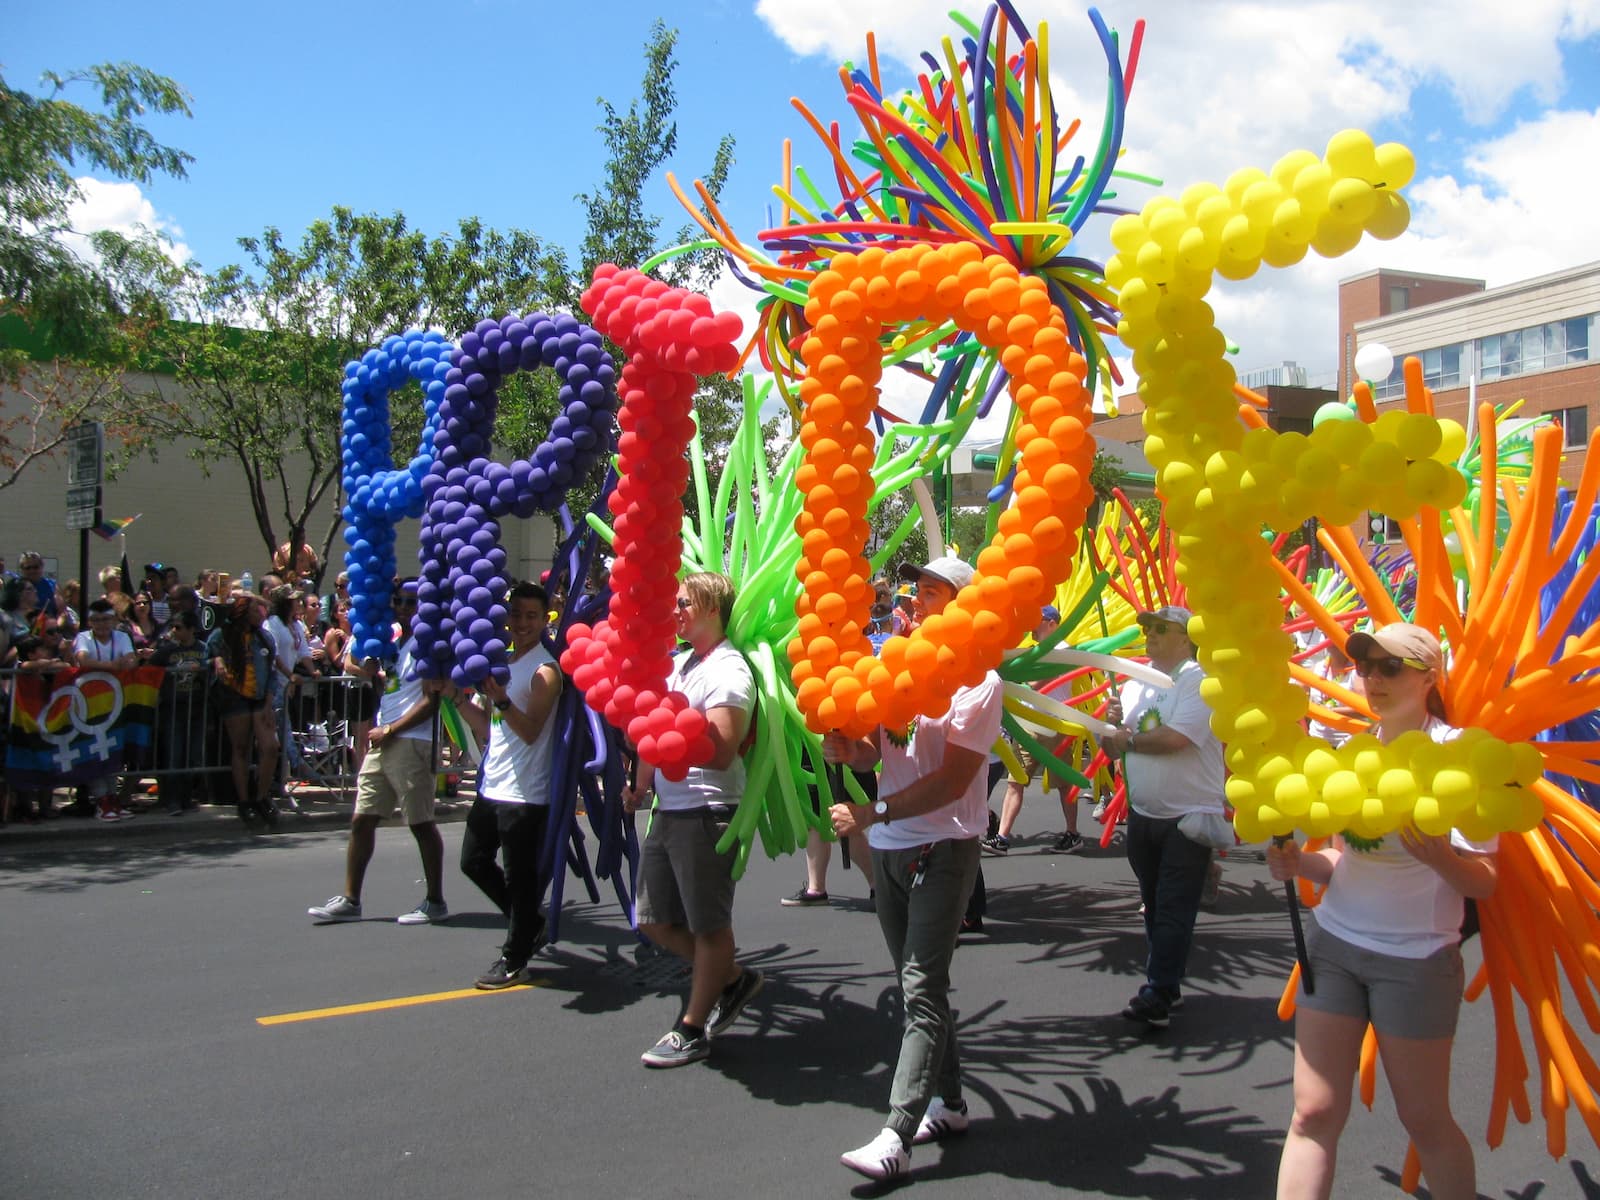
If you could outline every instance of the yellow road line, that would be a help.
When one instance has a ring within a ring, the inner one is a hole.
[[[470,988],[310,1010],[258,1017],[256,1023],[263,1026],[270,1026],[417,1006],[453,1000],[508,994],[525,988],[543,986],[543,981],[536,980],[529,984],[497,990],[485,990]]]

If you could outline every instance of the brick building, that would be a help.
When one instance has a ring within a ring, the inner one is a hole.
[[[1589,436],[1600,416],[1600,261],[1487,290],[1482,280],[1424,275],[1383,268],[1342,281],[1339,290],[1339,353],[1341,394],[1348,394],[1357,349],[1379,342],[1392,352],[1396,363],[1388,379],[1374,382],[1379,410],[1403,403],[1402,362],[1407,355],[1419,357],[1439,415],[1467,423],[1470,385],[1475,381],[1477,401],[1505,405],[1522,398],[1519,416],[1548,415],[1560,423],[1566,434],[1562,480],[1575,483],[1584,463]]]

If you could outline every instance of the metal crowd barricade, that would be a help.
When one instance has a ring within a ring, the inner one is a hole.
[[[113,763],[108,773],[120,774],[125,785],[187,778],[203,785],[211,800],[232,800],[230,746],[215,707],[215,684],[209,680],[209,667],[201,666],[199,687],[180,692],[173,678],[181,668],[170,668],[155,709],[147,746],[126,746],[121,763]],[[354,791],[357,741],[369,730],[376,708],[376,690],[370,681],[346,676],[301,677],[286,701],[294,765],[286,781],[289,786],[317,787],[346,797]],[[0,744],[11,745],[11,704],[19,668],[0,669],[0,716],[7,730]],[[91,740],[96,723],[79,712],[74,722],[81,735]],[[71,787],[72,781],[63,777],[55,787]]]

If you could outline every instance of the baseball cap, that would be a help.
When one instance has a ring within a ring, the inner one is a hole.
[[[1061,615],[1059,609],[1053,605],[1044,605],[1041,611],[1041,620],[1047,620],[1059,623],[1061,619]]]
[[[974,574],[973,567],[961,560],[952,556],[941,556],[920,567],[913,564],[902,564],[898,574],[903,581],[920,582],[925,576],[948,585],[958,592],[972,581]]]
[[[1442,650],[1436,637],[1424,628],[1411,623],[1391,623],[1374,632],[1353,633],[1346,642],[1346,653],[1355,662],[1371,657],[1373,647],[1377,648],[1384,654],[1422,664],[1428,669],[1439,670],[1442,666]]]
[[[1154,610],[1138,614],[1137,620],[1142,629],[1151,623],[1160,621],[1174,624],[1185,630],[1192,616],[1191,611],[1184,607],[1175,605],[1166,605]]]

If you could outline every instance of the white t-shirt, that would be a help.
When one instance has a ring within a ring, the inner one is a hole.
[[[481,769],[480,793],[485,799],[503,803],[545,805],[549,804],[549,788],[555,722],[553,713],[548,715],[536,739],[531,743],[523,740],[508,724],[499,710],[491,709],[489,738]],[[553,665],[554,660],[538,643],[510,663],[510,676],[507,686],[507,696],[515,707],[526,713],[532,702],[534,676],[542,666]]]
[[[92,631],[86,630],[76,635],[73,645],[75,653],[89,652],[94,662],[110,662],[135,651],[129,634],[113,628],[109,643],[97,641]]]
[[[414,677],[415,660],[414,655],[415,643],[413,638],[407,637],[400,647],[396,663],[385,671],[384,692],[380,702],[378,724],[389,725],[397,721],[423,697],[423,681],[418,677]],[[394,735],[403,738],[423,740],[431,740],[432,733],[428,722],[424,721]]]
[[[1432,869],[1415,859],[1403,848],[1398,835],[1388,835],[1371,844],[1339,840],[1342,852],[1321,903],[1313,910],[1319,927],[1342,940],[1367,950],[1401,958],[1418,959],[1458,942],[1464,914],[1464,898]],[[1498,838],[1474,843],[1452,829],[1451,844],[1460,851],[1490,855],[1498,850]],[[1454,740],[1461,731],[1431,717],[1423,729],[1435,743]]]
[[[272,643],[277,670],[286,675],[292,674],[296,660],[295,653],[295,639],[292,631],[281,618],[273,614],[263,623]]]
[[[943,763],[947,744],[987,754],[1001,735],[1003,688],[997,673],[990,671],[978,685],[957,690],[946,713],[939,718],[917,717],[907,745],[896,745],[881,727],[877,736],[882,762],[879,797],[890,798],[937,770]],[[869,845],[878,850],[909,849],[936,841],[969,839],[981,836],[987,829],[987,771],[979,769],[965,790],[942,807],[921,815],[871,825],[868,830]]]
[[[683,692],[691,707],[708,715],[714,707],[734,707],[749,713],[754,704],[754,680],[747,662],[725,639],[701,659],[689,651],[678,654],[666,684],[668,690]],[[711,804],[736,805],[743,795],[746,775],[743,758],[737,755],[727,768],[719,770],[706,767],[691,767],[682,781],[672,782],[657,771],[654,784],[660,810],[666,811],[689,811]]]
[[[1176,753],[1149,754],[1130,751],[1124,758],[1129,805],[1141,815],[1159,819],[1175,819],[1194,811],[1223,812],[1225,775],[1222,746],[1210,729],[1210,712],[1198,690],[1205,673],[1197,662],[1188,659],[1172,673],[1173,686],[1165,689],[1133,678],[1125,682],[1120,692],[1124,727],[1140,732],[1164,726],[1174,728],[1188,739],[1190,746]]]

